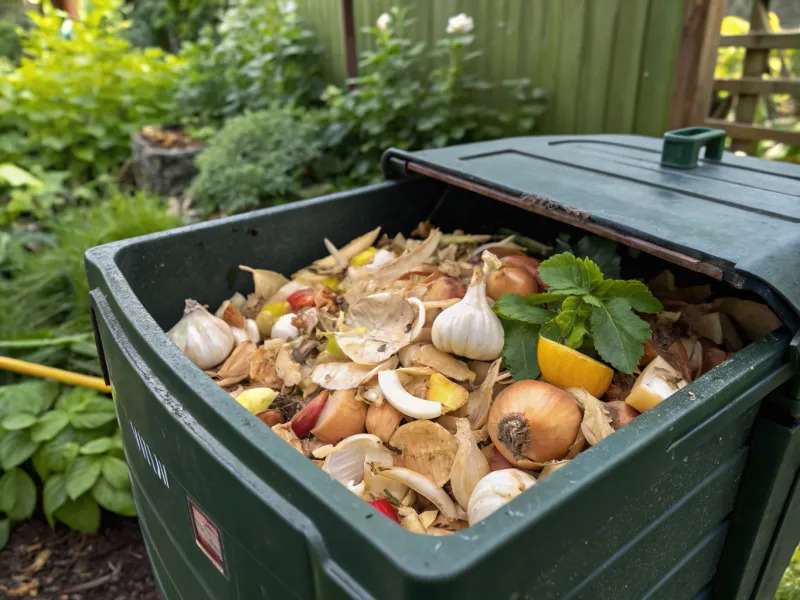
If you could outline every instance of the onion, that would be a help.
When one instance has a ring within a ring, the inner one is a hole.
[[[526,269],[522,267],[505,265],[489,275],[487,279],[486,290],[487,296],[496,301],[501,296],[505,294],[518,294],[524,296],[539,292],[539,285],[534,276]]]
[[[635,409],[623,401],[613,401],[605,403],[605,406],[611,422],[611,426],[616,430],[617,430],[634,420],[640,413]]]
[[[341,440],[357,434],[363,433],[365,429],[365,421],[368,408],[366,404],[355,399],[355,390],[339,390],[333,393],[325,404],[317,420],[316,425],[311,432],[316,438],[325,443],[337,443]]]
[[[581,411],[569,393],[545,382],[526,380],[514,383],[498,395],[489,412],[488,425],[489,434],[496,447],[505,458],[519,469],[533,468],[539,463],[563,458],[577,437],[582,419]]]

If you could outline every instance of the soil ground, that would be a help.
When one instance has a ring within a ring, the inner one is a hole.
[[[92,536],[75,533],[62,526],[52,530],[44,520],[34,520],[17,524],[5,549],[0,552],[0,598],[34,598],[46,600],[159,600],[142,537],[135,519],[118,517],[106,513],[100,532]]]

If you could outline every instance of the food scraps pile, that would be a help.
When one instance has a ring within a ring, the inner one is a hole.
[[[325,239],[328,255],[288,278],[272,271],[241,266],[252,275],[255,289],[247,298],[237,293],[212,314],[195,300],[187,300],[183,318],[167,333],[180,349],[237,401],[282,438],[359,497],[410,532],[444,536],[475,524],[527,489],[715,366],[746,344],[781,326],[767,306],[739,298],[713,297],[710,285],[678,288],[668,270],[649,282],[617,279],[621,260],[612,241],[585,237],[562,253],[523,236],[444,234],[425,221],[408,237],[371,231],[339,249]],[[529,254],[553,255],[542,261]]]

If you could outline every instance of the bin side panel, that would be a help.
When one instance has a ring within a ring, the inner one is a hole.
[[[720,576],[716,579],[713,597],[717,600],[743,600],[752,596],[763,568],[773,544],[773,537],[779,526],[787,500],[795,483],[800,465],[800,424],[789,428],[768,418],[766,409],[759,417],[754,428],[751,454],[744,476],[744,482],[732,516],[731,532],[726,544],[720,563]],[[779,570],[783,572],[784,564]]]
[[[305,538],[298,529],[299,524],[290,525],[271,507],[263,502],[271,492],[248,485],[257,478],[219,459],[219,446],[213,456],[209,451],[217,442],[202,436],[203,430],[186,415],[180,423],[151,390],[156,381],[141,374],[141,365],[133,366],[119,343],[121,338],[113,339],[103,323],[100,327],[117,402],[117,411],[139,511],[153,547],[158,548],[159,560],[185,599],[209,599],[313,598],[309,556]],[[196,539],[191,517],[189,500],[195,502],[204,515],[210,518],[221,540],[222,572],[201,548]],[[240,544],[241,540],[248,544],[247,550]]]
[[[652,529],[659,519],[663,519],[691,494],[700,492],[711,484],[717,487],[730,485],[731,481],[737,481],[741,471],[724,471],[723,482],[715,472],[742,452],[757,409],[753,408],[730,426],[723,437],[709,440],[684,461],[679,463],[636,497],[632,496],[604,521],[596,523],[594,529],[584,535],[583,543],[574,545],[561,555],[555,565],[541,574],[537,593],[553,593],[565,585],[578,586],[591,575],[599,563],[610,569],[615,565],[623,565],[623,569],[629,568],[631,557],[626,551],[643,532],[643,524]],[[653,575],[657,575],[684,558],[684,551],[670,547],[670,543],[681,537],[668,532],[660,537],[663,559]],[[725,514],[715,520],[707,514],[700,533],[717,526]],[[550,476],[555,478],[563,469]]]

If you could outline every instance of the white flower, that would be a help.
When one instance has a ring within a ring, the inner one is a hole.
[[[286,14],[291,14],[296,12],[297,8],[297,3],[293,0],[287,0],[281,3],[280,9],[281,13]]]
[[[392,20],[391,16],[387,13],[382,13],[379,17],[376,22],[376,26],[378,30],[382,32],[386,32],[391,24]]]
[[[473,18],[462,13],[452,17],[448,20],[447,33],[451,34],[456,33],[468,33],[472,31],[474,27]]]

